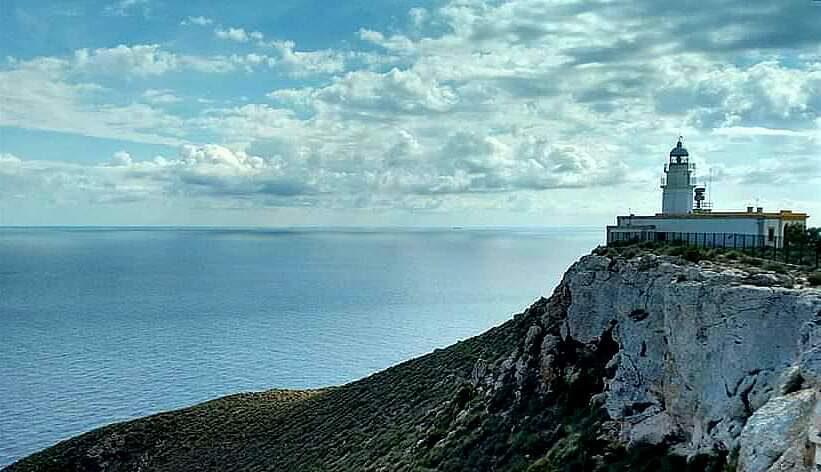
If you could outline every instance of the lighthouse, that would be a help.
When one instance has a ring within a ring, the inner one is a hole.
[[[676,145],[669,153],[669,161],[665,163],[661,182],[662,196],[662,212],[651,215],[637,215],[633,213],[616,217],[616,225],[607,225],[606,236],[608,244],[629,241],[677,241],[704,247],[754,248],[770,247],[783,248],[788,225],[805,228],[808,217],[806,213],[787,210],[765,212],[763,207],[748,206],[746,211],[716,211],[706,199],[706,188],[695,185],[695,165],[689,162],[689,153],[683,146],[680,136]]]
[[[687,214],[693,211],[693,191],[695,187],[693,175],[695,168],[695,164],[689,163],[689,152],[682,146],[681,136],[669,155],[669,162],[665,164],[661,185],[663,190],[662,209],[662,214]]]

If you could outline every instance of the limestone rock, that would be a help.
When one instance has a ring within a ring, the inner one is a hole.
[[[815,402],[815,392],[811,389],[805,389],[791,394],[772,398],[748,419],[740,437],[740,448],[738,472],[810,471],[805,462],[808,440],[807,436],[809,421]]]
[[[621,427],[620,437],[630,444],[640,442],[660,443],[670,437],[684,438],[685,443],[675,446],[685,454],[694,454],[736,449],[748,418],[774,397],[803,386],[804,379],[816,379],[821,387],[821,341],[821,327],[812,324],[821,311],[821,292],[810,290],[791,289],[789,278],[777,274],[761,273],[751,275],[735,266],[712,263],[691,264],[676,258],[642,257],[628,260],[591,255],[583,258],[569,269],[561,284],[569,302],[561,328],[563,338],[587,344],[595,343],[609,328],[620,349],[608,366],[604,399],[600,398],[609,414]],[[788,386],[785,380],[785,370],[798,365],[799,372]]]

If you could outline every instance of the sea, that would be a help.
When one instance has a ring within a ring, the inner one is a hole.
[[[601,228],[270,228],[55,227],[39,228],[4,227],[0,229],[0,467],[64,439],[106,424],[182,407],[227,394],[276,388],[306,389],[345,383],[480,333],[507,320],[541,296],[549,296],[564,271],[573,261],[603,241]]]

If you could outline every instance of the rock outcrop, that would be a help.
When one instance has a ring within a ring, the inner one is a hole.
[[[589,344],[610,328],[620,349],[607,368],[613,374],[605,381],[604,404],[610,417],[619,424],[619,438],[629,444],[671,442],[679,452],[689,455],[719,450],[732,451],[741,446],[745,454],[755,449],[751,444],[770,436],[768,455],[773,461],[759,458],[751,463],[742,456],[741,471],[768,470],[759,464],[772,465],[789,447],[778,447],[778,441],[793,444],[800,420],[805,437],[809,431],[808,412],[814,397],[813,382],[821,377],[821,332],[816,323],[821,323],[821,292],[791,288],[793,281],[777,274],[749,274],[732,266],[703,262],[699,265],[683,264],[679,259],[649,255],[629,260],[620,260],[588,255],[569,270],[564,282],[574,301],[568,308],[562,335]],[[799,394],[789,392],[804,388]]]
[[[481,367],[487,376],[485,394],[491,397],[513,386],[517,402],[529,395],[543,395],[555,388],[557,377],[570,384],[580,365],[567,360],[567,345],[583,346],[592,352],[611,351],[604,366],[600,391],[591,393],[591,405],[601,405],[606,412],[596,434],[628,448],[662,446],[672,453],[692,459],[701,456],[723,456],[743,472],[810,471],[821,464],[815,444],[821,444],[821,406],[818,393],[821,388],[821,290],[804,287],[791,276],[746,268],[730,261],[690,263],[676,257],[646,254],[630,259],[588,255],[572,266],[517,351],[512,353],[496,368]],[[539,384],[527,392],[527,381]]]
[[[304,394],[273,405],[265,394],[230,397],[189,409],[104,428],[75,438],[15,464],[8,470],[289,470],[456,471],[460,470],[597,471],[720,471],[732,467],[741,472],[811,472],[821,461],[821,290],[804,286],[799,277],[753,269],[728,261],[691,263],[675,257],[646,253],[632,257],[587,255],[571,267],[549,299],[542,299],[507,323],[484,334],[345,386]]]

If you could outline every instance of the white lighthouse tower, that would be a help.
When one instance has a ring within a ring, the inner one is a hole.
[[[706,187],[695,185],[695,165],[689,162],[689,154],[682,144],[681,136],[669,155],[669,161],[665,164],[661,184],[663,192],[662,212],[651,215],[637,215],[633,214],[617,216],[615,225],[606,226],[607,244],[635,241],[676,241],[701,247],[752,248],[783,248],[786,240],[786,231],[791,225],[806,229],[807,213],[785,210],[765,212],[763,207],[747,207],[746,211],[714,211],[711,202],[706,200]]]
[[[693,191],[695,187],[693,177],[696,165],[689,163],[689,153],[682,145],[680,136],[676,146],[670,151],[669,161],[665,166],[661,186],[663,190],[662,214],[687,214],[693,211]]]

